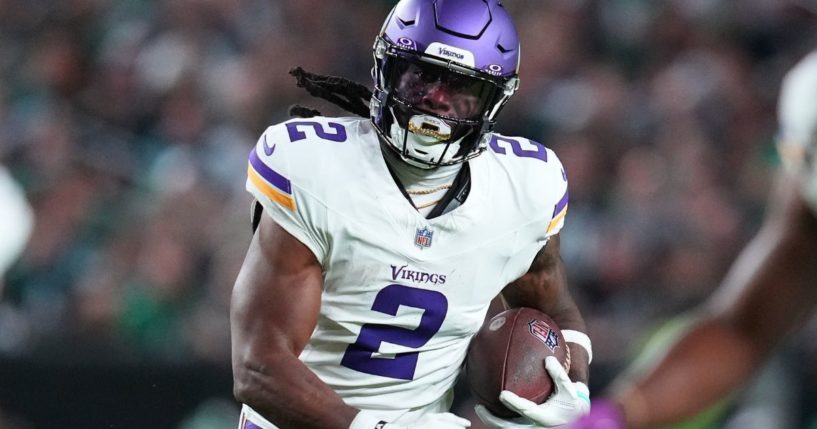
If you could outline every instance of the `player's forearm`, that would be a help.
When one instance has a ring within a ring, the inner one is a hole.
[[[249,360],[234,363],[234,393],[237,400],[249,406],[282,429],[296,428],[301,429],[347,429],[359,410],[345,404],[342,399],[294,356],[283,355],[278,357],[268,358],[263,362]]]
[[[559,254],[560,239],[558,235],[553,237],[547,245],[535,259],[528,273],[503,290],[503,296],[509,307],[527,306],[536,308],[550,316],[562,331],[571,330],[582,334],[586,334],[586,326],[580,311],[569,292],[565,266]],[[580,345],[573,343],[567,343],[571,354],[571,367],[568,373],[571,380],[587,384],[589,376],[589,354]],[[588,337],[586,346],[590,346]]]
[[[569,292],[565,267],[559,258],[552,275],[553,282],[558,286],[552,289],[561,291],[546,302],[546,306],[543,310],[553,318],[562,332],[571,331],[587,335],[586,325],[579,309]],[[574,342],[566,342],[570,350],[571,366],[568,374],[573,381],[578,381],[588,384],[589,376],[589,365],[590,361],[589,350]],[[588,337],[585,346],[590,347]],[[565,340],[570,341],[570,337]]]
[[[586,384],[587,385],[589,381],[589,361],[587,352],[582,347],[571,343],[567,343],[570,351],[571,361],[570,371],[567,373],[572,381],[578,381]]]
[[[571,364],[568,373],[572,381],[579,381],[588,384],[589,376],[589,355],[587,350],[582,346],[572,342],[566,342],[568,349],[569,347]],[[586,326],[577,307],[574,305],[562,311],[551,316],[562,331],[571,330],[582,333],[586,333]]]
[[[633,429],[655,427],[695,415],[710,406],[747,380],[764,356],[742,333],[717,319],[707,319],[697,323],[669,350],[667,354],[655,368],[644,376],[633,382],[622,383],[617,386],[613,396],[623,409],[628,428]]]
[[[738,258],[716,294],[708,302],[706,310],[711,316],[698,322],[669,352],[657,367],[637,384],[638,390],[617,395],[626,409],[627,418],[635,423],[632,427],[650,427],[661,423],[691,416],[716,402],[736,387],[751,379],[752,374],[781,340],[805,321],[817,304],[817,291],[813,286],[817,280],[817,266],[800,262],[811,260],[817,253],[817,241],[811,239],[817,232],[817,223],[812,213],[795,197],[793,185],[779,189],[784,200],[772,205],[771,213],[760,232]],[[640,419],[647,419],[646,424],[639,424]]]

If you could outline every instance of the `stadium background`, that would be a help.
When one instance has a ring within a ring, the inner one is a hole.
[[[23,190],[33,211],[34,229],[28,244],[0,284],[0,428],[233,428],[238,410],[231,397],[228,309],[230,290],[250,239],[248,194],[243,190],[246,155],[265,126],[285,119],[291,103],[307,104],[333,116],[343,112],[298,90],[286,70],[298,64],[311,71],[347,76],[368,83],[373,38],[393,1],[328,0],[0,0],[0,161]],[[592,386],[600,390],[626,364],[654,330],[700,301],[718,283],[735,254],[757,228],[776,161],[774,148],[776,95],[783,72],[816,44],[817,18],[804,7],[776,0],[506,0],[522,37],[522,88],[500,118],[500,132],[531,137],[554,149],[564,162],[570,181],[571,206],[562,240],[571,285],[586,317],[595,349]],[[786,346],[769,370],[769,382],[727,407],[732,417],[751,416],[737,427],[817,427],[817,353],[817,327],[808,327]],[[0,224],[14,223],[4,205],[0,201]],[[466,401],[457,408],[468,415]]]

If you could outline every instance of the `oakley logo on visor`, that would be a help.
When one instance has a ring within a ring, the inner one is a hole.
[[[425,53],[434,56],[448,60],[471,67],[474,67],[475,62],[474,55],[472,52],[437,42],[435,42],[430,44]]]

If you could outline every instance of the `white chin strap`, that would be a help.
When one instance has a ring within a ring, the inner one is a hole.
[[[390,143],[400,154],[406,154],[402,158],[410,165],[424,169],[434,168],[438,163],[446,163],[451,162],[459,151],[463,138],[449,144],[444,142],[450,137],[452,131],[451,126],[436,117],[428,115],[415,115],[408,120],[408,131],[398,125],[396,119],[392,123],[390,130]],[[405,138],[405,153],[402,145]]]

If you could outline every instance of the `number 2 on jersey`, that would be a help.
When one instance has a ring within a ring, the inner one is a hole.
[[[494,152],[504,155],[506,154],[506,150],[500,143],[506,144],[510,145],[514,155],[519,157],[536,159],[547,162],[547,151],[543,145],[529,140],[523,140],[529,148],[523,148],[522,143],[517,140],[498,136],[494,136],[490,142],[489,145]]]
[[[424,310],[419,325],[416,329],[410,329],[382,324],[364,324],[355,343],[349,345],[341,361],[341,365],[364,373],[405,380],[412,380],[416,369],[419,351],[396,353],[393,358],[375,356],[383,342],[389,343],[411,348],[418,348],[426,344],[439,330],[446,316],[448,305],[446,297],[440,292],[409,287],[397,284],[391,284],[380,291],[375,298],[372,310],[395,316],[401,305]]]
[[[300,128],[311,127],[319,138],[326,140],[337,142],[345,142],[347,139],[347,135],[346,128],[341,124],[333,122],[328,122],[325,124],[335,132],[327,131],[321,123],[314,121],[294,121],[286,124],[289,137],[291,142],[302,140],[308,138],[305,132],[300,130]]]

